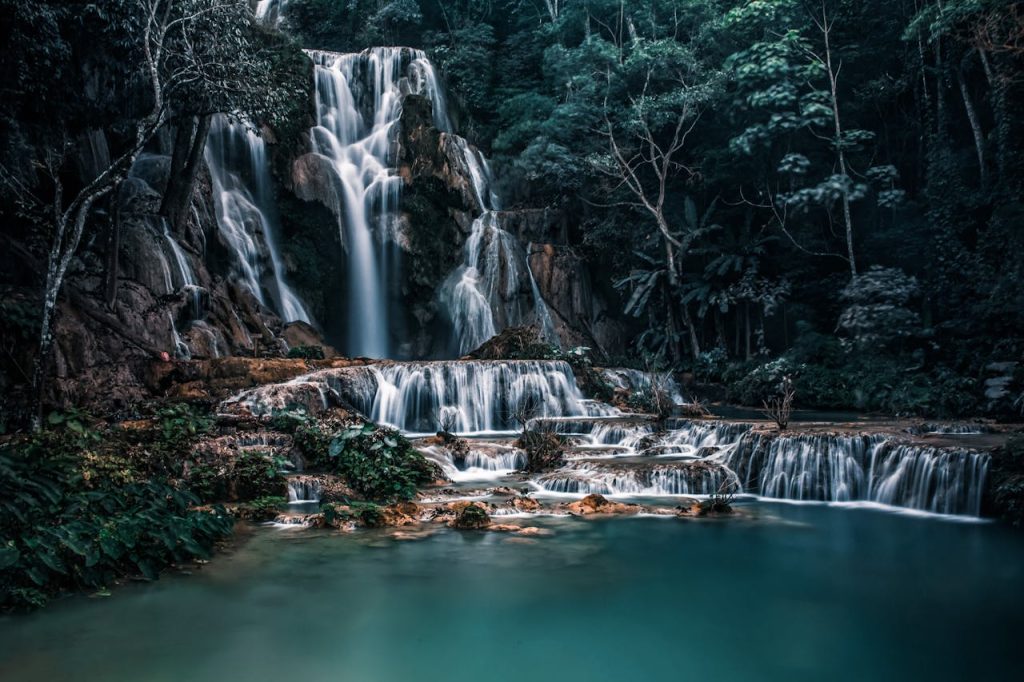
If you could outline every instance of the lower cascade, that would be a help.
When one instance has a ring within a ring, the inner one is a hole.
[[[321,482],[315,478],[304,476],[295,476],[288,479],[287,485],[288,503],[315,503],[320,501],[321,491]]]
[[[570,366],[563,361],[449,361],[385,363],[316,372],[279,384],[252,389],[224,402],[223,409],[265,415],[299,404],[316,411],[338,402],[352,406],[372,420],[414,435],[444,430],[470,437],[468,449],[458,455],[437,444],[420,447],[424,454],[438,463],[451,481],[494,480],[524,469],[527,457],[509,441],[525,425],[558,433],[566,439],[566,464],[532,479],[534,487],[550,493],[657,496],[678,495],[751,494],[770,499],[827,502],[868,502],[948,515],[979,516],[991,455],[961,447],[939,447],[890,433],[777,433],[755,423],[707,419],[672,419],[660,424],[648,416],[626,414],[609,405],[584,398]],[[479,439],[496,435],[498,443]]]
[[[829,435],[765,437],[759,434],[749,434],[722,456],[721,461],[737,473],[745,489],[770,498],[839,502],[867,501],[937,513],[979,515],[990,455],[961,448],[943,448],[903,442],[884,435],[859,436]]]

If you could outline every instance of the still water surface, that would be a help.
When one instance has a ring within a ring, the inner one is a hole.
[[[1021,679],[1024,626],[1024,535],[994,524],[948,521],[860,509],[758,503],[745,507],[756,519],[702,522],[655,519],[547,519],[554,536],[532,539],[444,530],[423,541],[396,541],[375,530],[349,536],[263,528],[233,553],[219,558],[193,576],[169,576],[154,584],[117,589],[108,599],[69,598],[31,616],[0,619],[0,681],[21,682],[72,680],[79,682],[407,682],[628,680],[788,680],[948,680]]]

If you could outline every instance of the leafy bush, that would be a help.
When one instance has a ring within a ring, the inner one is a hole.
[[[369,500],[387,503],[412,499],[418,486],[436,480],[439,476],[438,469],[414,449],[409,441],[395,430],[366,423],[346,427],[333,437],[328,448],[329,465],[338,473],[344,476],[351,487]]]
[[[1004,446],[993,453],[991,472],[992,477],[991,490],[991,504],[993,513],[1016,526],[1024,525],[1024,435],[1014,435],[1009,438]]]
[[[238,505],[234,508],[233,512],[236,517],[247,520],[258,521],[263,521],[272,520],[276,518],[282,507],[286,505],[287,498],[280,496],[263,496]]]
[[[258,451],[243,451],[232,460],[200,461],[191,464],[186,481],[191,490],[204,502],[215,502],[227,500],[247,501],[265,497],[281,496],[286,493],[286,483],[282,470],[286,464],[284,458],[270,453]]]
[[[146,480],[135,474],[128,483],[104,476],[85,475],[80,453],[98,440],[92,431],[64,429],[43,432],[30,439],[5,445],[0,451],[0,609],[41,607],[51,595],[67,590],[104,588],[122,576],[139,574],[154,580],[161,569],[172,563],[207,556],[216,540],[230,533],[234,522],[220,507],[204,511],[192,509],[199,501],[191,492],[178,488],[160,477]]]
[[[287,358],[298,359],[324,359],[324,349],[320,346],[312,346],[301,345],[290,348],[287,354]]]
[[[281,471],[286,461],[281,457],[258,451],[244,451],[233,461],[229,475],[233,498],[241,500],[252,500],[263,497],[280,495],[285,492],[286,484]]]
[[[380,506],[372,502],[349,501],[346,505],[341,505],[330,503],[321,504],[321,510],[327,523],[333,525],[339,521],[358,521],[369,527],[379,527],[384,525],[383,513]]]
[[[721,380],[727,365],[728,356],[726,350],[720,347],[717,347],[711,350],[703,352],[698,356],[694,364],[694,374],[698,380],[705,383],[709,383]]]
[[[838,327],[850,337],[849,341],[853,347],[864,349],[881,347],[898,339],[911,336],[920,330],[920,316],[908,305],[920,292],[917,280],[897,268],[887,268],[873,266],[865,272],[854,277],[842,292],[841,298],[847,304],[840,317]]]
[[[796,392],[796,402],[806,407],[811,407],[819,409],[841,409],[848,408],[854,405],[854,398],[850,388],[850,377],[843,371],[826,366],[818,365],[803,365],[799,374],[794,377],[794,388]]]
[[[802,368],[783,357],[751,367],[728,387],[730,399],[744,405],[758,405],[779,395],[784,379],[796,375]]]

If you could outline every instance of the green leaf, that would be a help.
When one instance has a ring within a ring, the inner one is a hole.
[[[17,563],[20,557],[20,553],[16,547],[12,543],[5,547],[0,547],[0,571]]]

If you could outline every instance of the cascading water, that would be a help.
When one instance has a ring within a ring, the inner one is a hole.
[[[647,372],[641,370],[625,368],[603,368],[599,370],[603,379],[613,387],[630,391],[650,391],[655,384],[662,390],[666,392],[674,403],[678,404],[684,402],[681,387],[671,373]]]
[[[310,131],[311,151],[325,160],[333,175],[333,209],[339,220],[340,235],[347,254],[349,355],[387,357],[389,349],[388,284],[393,277],[399,253],[393,227],[402,180],[395,171],[394,145],[403,97],[410,92],[430,97],[437,126],[447,128],[447,114],[436,73],[422,51],[396,47],[380,47],[353,54],[308,51],[315,66],[316,125]]]
[[[307,476],[298,475],[287,478],[287,488],[288,502],[292,504],[297,503],[315,503],[320,501],[322,486],[320,480]]]
[[[492,481],[501,479],[526,466],[526,456],[523,451],[511,446],[503,446],[489,445],[487,452],[471,444],[467,452],[457,453],[443,446],[432,445],[421,448],[421,452],[439,465],[447,478],[455,482],[478,481]]]
[[[168,220],[161,218],[162,235],[172,254],[178,271],[181,283],[181,288],[188,292],[191,300],[191,313],[192,319],[199,319],[202,314],[202,294],[187,256],[175,237],[170,231]]]
[[[958,448],[945,448],[902,442],[886,435],[808,435],[772,437],[753,432],[745,435],[734,447],[723,449],[717,460],[737,473],[745,488],[765,497],[782,499],[844,502],[849,501],[867,501],[937,513],[979,515],[990,458],[989,454]]]
[[[236,274],[252,292],[259,302],[275,309],[284,321],[312,321],[302,302],[284,281],[284,268],[278,254],[276,242],[276,217],[267,151],[264,140],[244,123],[231,121],[227,116],[217,115],[213,119],[205,150],[205,158],[211,174],[218,227],[225,243],[233,254]]]
[[[463,162],[478,204],[483,212],[473,222],[470,235],[464,247],[464,262],[444,281],[439,294],[442,307],[447,311],[453,327],[454,344],[460,356],[475,349],[502,329],[536,322],[547,340],[558,343],[550,313],[529,267],[527,253],[515,237],[500,227],[498,218],[499,200],[492,188],[492,177],[485,158],[461,138],[453,137],[454,146]],[[524,284],[529,287],[530,306],[524,305]]]
[[[257,19],[269,24],[274,25],[280,23],[289,0],[258,0],[253,10],[253,14]]]
[[[532,416],[595,416],[615,413],[612,408],[584,399],[577,386],[571,369],[565,362],[523,361],[502,362],[441,362],[407,363],[366,368],[368,379],[362,391],[351,397],[353,403],[373,419],[410,432],[432,432],[437,430],[439,420],[448,417],[453,423],[452,430],[460,433],[507,432],[518,428],[516,412],[527,405]]]
[[[592,462],[572,462],[567,466],[540,477],[536,482],[540,488],[550,492],[580,494],[664,496],[669,495],[709,495],[735,487],[735,475],[725,467],[714,463],[698,462],[643,464],[637,466],[609,465]]]

